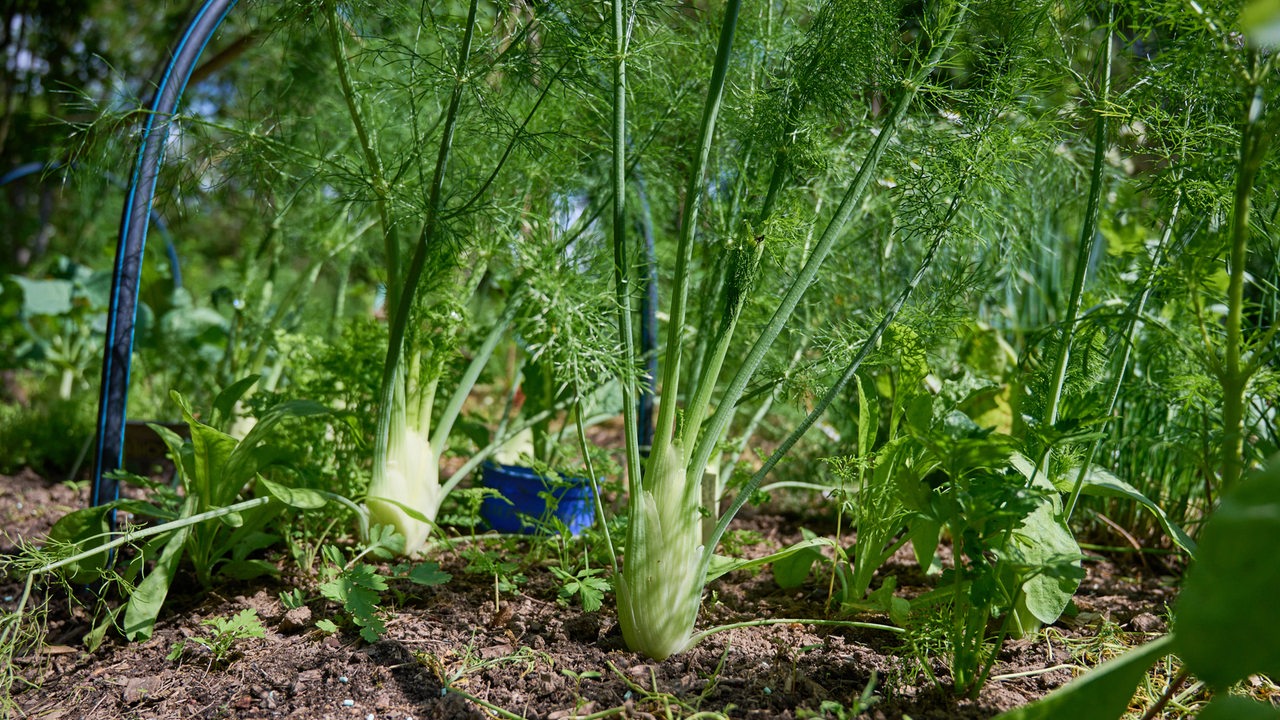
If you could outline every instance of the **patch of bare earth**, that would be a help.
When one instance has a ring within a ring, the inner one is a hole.
[[[306,581],[226,585],[204,594],[178,582],[151,640],[134,645],[114,638],[90,655],[79,642],[90,626],[87,615],[55,595],[49,605],[47,644],[40,653],[19,660],[13,698],[19,717],[119,719],[217,718],[375,719],[496,717],[495,707],[511,716],[557,720],[589,715],[644,718],[690,715],[701,709],[737,718],[794,718],[830,700],[849,705],[874,681],[880,700],[863,718],[983,719],[1043,695],[1073,677],[1072,662],[1066,643],[1092,635],[1094,619],[1105,615],[1133,633],[1156,632],[1172,593],[1161,578],[1105,562],[1089,563],[1077,618],[1033,639],[1006,644],[989,683],[977,700],[959,700],[930,682],[901,650],[899,637],[880,631],[788,624],[738,629],[714,635],[694,649],[657,663],[626,650],[609,605],[597,614],[559,604],[550,574],[531,567],[528,582],[495,602],[493,577],[468,573],[458,552],[445,552],[434,558],[454,577],[447,584],[429,588],[397,583],[387,593],[387,634],[376,643],[364,643],[357,634],[325,635],[314,622],[335,616],[335,607],[318,598],[302,608],[287,611],[278,594]],[[761,618],[824,617],[827,581],[813,578],[799,590],[781,591],[767,571],[731,574],[710,586],[699,627]],[[12,537],[40,537],[60,513],[84,502],[83,493],[27,475],[0,479],[0,512]],[[227,618],[245,608],[255,609],[266,627],[266,638],[241,641],[227,662],[220,663],[191,642],[181,660],[166,659],[176,642],[208,631],[200,623],[211,617]],[[799,538],[800,519],[765,510],[742,515],[739,526],[758,532],[765,541],[742,551],[758,554]],[[888,566],[908,593],[925,580],[903,555]],[[12,609],[19,578],[4,579],[4,609]],[[926,659],[941,682],[949,679],[941,659]]]

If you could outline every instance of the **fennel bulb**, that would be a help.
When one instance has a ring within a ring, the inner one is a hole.
[[[425,546],[444,496],[439,480],[439,465],[426,433],[402,425],[393,429],[388,440],[388,450],[385,462],[375,465],[366,503],[371,523],[391,526],[405,538],[404,555],[418,554]]]
[[[672,443],[660,454],[652,455],[646,479],[653,482],[632,501],[625,564],[617,582],[617,602],[619,621],[627,647],[659,661],[688,648],[700,605],[702,588],[701,565],[703,548],[700,517],[692,490],[698,486],[688,484],[683,454],[678,443]]]
[[[511,466],[519,465],[524,457],[535,457],[534,435],[532,428],[524,428],[505,441],[491,456],[493,461],[499,464]]]

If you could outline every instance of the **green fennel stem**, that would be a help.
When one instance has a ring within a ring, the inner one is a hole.
[[[691,475],[700,477],[731,419],[736,405],[772,344],[781,333],[804,293],[816,278],[820,268],[860,204],[877,166],[920,87],[941,61],[967,11],[967,5],[961,3],[948,20],[943,36],[914,75],[905,82],[889,116],[884,122],[877,137],[831,219],[809,256],[723,393],[716,409],[691,453],[689,468]]]
[[[386,180],[382,159],[373,142],[350,74],[343,35],[344,25],[338,15],[336,1],[328,4],[328,18],[329,40],[348,112],[357,135],[367,168],[372,175],[376,209],[383,228],[387,270],[387,307],[396,307],[401,289],[398,284],[400,264],[399,240],[394,230],[387,203],[390,187]]]
[[[1249,219],[1253,189],[1269,139],[1262,121],[1264,106],[1263,90],[1258,80],[1252,79],[1251,93],[1241,134],[1241,144],[1231,230],[1231,243],[1228,267],[1229,274],[1224,362],[1221,371],[1224,434],[1222,452],[1221,490],[1231,490],[1244,471],[1244,417],[1245,397],[1250,371],[1242,366],[1243,287],[1249,240]],[[1252,63],[1257,68],[1256,51],[1250,51]]]
[[[612,133],[612,225],[614,260],[615,290],[618,307],[618,320],[620,340],[625,358],[634,358],[636,354],[633,330],[631,277],[632,273],[632,255],[626,237],[626,56],[628,45],[628,35],[624,4],[619,0],[614,0],[612,37],[614,55]],[[629,497],[636,497],[641,491],[640,476],[641,468],[636,401],[637,395],[635,382],[630,373],[624,372],[620,377],[626,451],[626,470]]]
[[[1103,43],[1104,49],[1101,84],[1095,104],[1094,154],[1085,216],[1082,226],[1069,301],[1061,321],[1062,337],[1055,360],[1052,385],[1048,394],[1049,404],[1043,421],[1050,427],[1057,423],[1065,385],[1075,327],[1082,301],[1084,285],[1096,235],[1103,181],[1103,166],[1107,144],[1106,105],[1109,101],[1113,47],[1111,25],[1114,18],[1114,7],[1111,7]],[[1047,473],[1051,448],[1046,448],[1041,471]]]
[[[732,0],[726,4],[714,65],[701,120],[697,153],[686,182],[680,232],[677,246],[675,275],[667,332],[662,379],[660,390],[662,398],[654,436],[653,456],[662,456],[667,445],[674,441],[677,400],[680,393],[681,348],[687,310],[690,268],[698,215],[705,189],[704,178],[726,80],[734,36],[741,4],[740,0]]]
[[[852,379],[924,277],[934,261],[961,202],[963,194],[963,185],[954,196],[943,221],[936,233],[926,254],[912,277],[837,381],[831,386],[801,423],[789,434],[745,484],[740,488],[733,502],[722,516],[704,549],[701,570],[703,577],[708,572],[715,548],[726,531],[731,520],[760,486],[767,475],[821,416]]]
[[[423,429],[405,427],[405,415],[408,389],[405,385],[413,380],[405,367],[404,358],[405,338],[414,301],[424,268],[429,247],[439,240],[437,236],[444,178],[449,161],[463,93],[468,61],[475,30],[478,0],[472,0],[455,70],[455,82],[446,115],[435,166],[427,200],[426,217],[397,303],[389,306],[392,310],[389,338],[379,393],[378,419],[374,450],[374,485],[378,485],[394,450],[405,447],[403,443],[412,442],[415,457],[430,453],[430,445]],[[438,482],[438,458],[425,458],[436,474],[426,482]],[[422,435],[419,449],[418,440],[408,437],[409,432]]]
[[[701,535],[697,501],[698,478],[686,474],[687,457],[675,434],[681,340],[688,289],[689,264],[706,166],[729,65],[740,0],[731,0],[726,7],[711,80],[703,112],[697,155],[688,180],[679,242],[676,276],[662,386],[662,397],[653,445],[643,481],[631,477],[629,503],[630,516],[624,570],[618,578],[616,595],[619,624],[628,647],[658,661],[687,648],[700,604],[703,574],[699,573]],[[615,183],[623,166],[617,153],[622,128],[615,128]],[[636,427],[628,426],[628,448],[632,447]],[[631,396],[625,397],[624,408],[635,407]],[[615,30],[621,30],[621,22],[615,11]],[[635,358],[634,348],[626,357]]]

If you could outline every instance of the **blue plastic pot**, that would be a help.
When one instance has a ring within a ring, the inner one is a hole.
[[[528,467],[485,463],[481,482],[487,487],[500,493],[501,497],[485,497],[481,507],[481,515],[494,530],[504,533],[544,534],[552,527],[550,520],[554,517],[564,524],[572,534],[577,534],[591,525],[595,518],[595,505],[590,481],[585,478],[562,477],[554,480],[546,478]],[[555,499],[554,508],[549,508],[546,493]]]

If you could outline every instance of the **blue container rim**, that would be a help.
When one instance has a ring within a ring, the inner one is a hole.
[[[557,472],[552,475],[545,475],[531,467],[523,465],[510,465],[487,460],[481,465],[484,472],[496,471],[512,477],[530,481],[534,481],[554,486],[558,485],[573,486],[585,485],[590,483],[590,479],[585,477],[565,474]]]

